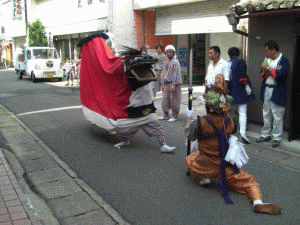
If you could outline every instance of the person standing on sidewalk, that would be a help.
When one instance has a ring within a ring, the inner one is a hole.
[[[181,101],[181,89],[182,81],[180,65],[178,60],[177,60],[175,55],[176,51],[174,45],[169,45],[164,49],[168,59],[164,66],[162,73],[163,84],[162,85],[163,96],[162,103],[162,110],[164,115],[161,119],[168,119],[169,122],[173,122],[177,120],[180,111]],[[173,117],[169,118],[170,110],[172,111],[172,116]]]
[[[262,65],[262,70],[259,76],[263,79],[260,95],[260,99],[263,103],[263,118],[264,124],[261,135],[256,141],[257,143],[266,142],[273,138],[272,143],[272,147],[278,147],[280,144],[281,138],[283,131],[283,119],[285,111],[285,106],[287,99],[287,80],[290,67],[288,60],[279,50],[279,45],[274,41],[268,41],[264,46],[267,59],[265,59]]]
[[[161,76],[164,65],[167,59],[167,57],[163,52],[163,46],[161,45],[157,45],[156,48],[156,55],[153,57],[156,58],[158,60],[157,63],[154,64],[154,67],[155,75],[157,79],[157,81],[152,82],[153,88],[153,92],[155,98],[156,96],[156,92],[158,92],[161,90],[162,82],[162,76]]]
[[[239,58],[240,54],[239,48],[232,47],[228,49],[228,53],[230,60],[228,64],[230,68],[229,95],[233,97],[233,101],[232,103],[234,111],[238,110],[239,118],[240,134],[243,142],[247,144],[251,143],[249,139],[248,139],[246,135],[247,119],[247,105],[250,101],[255,99],[254,94],[253,94],[249,77],[247,75],[247,66],[244,60]]]
[[[215,83],[215,79],[217,75],[223,75],[225,80],[225,92],[229,91],[228,90],[229,76],[229,70],[227,62],[220,57],[221,53],[221,51],[219,47],[217,46],[211,46],[210,48],[209,46],[208,56],[211,61],[208,67],[207,72],[205,79],[205,93],[207,93],[208,89],[212,87]]]
[[[70,57],[68,58],[67,59],[67,60],[63,67],[64,68],[62,69],[66,71],[66,79],[67,83],[66,86],[70,85],[69,84],[70,79],[72,82],[72,87],[73,85],[73,79],[75,71],[75,70],[74,66]]]

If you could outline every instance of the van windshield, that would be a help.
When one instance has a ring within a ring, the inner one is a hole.
[[[33,58],[36,59],[57,59],[58,57],[57,51],[54,49],[33,49]]]

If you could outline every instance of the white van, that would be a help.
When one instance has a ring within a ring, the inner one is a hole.
[[[61,81],[63,77],[63,73],[61,67],[61,61],[56,49],[52,47],[29,47],[24,49],[23,54],[18,54],[17,61],[15,65],[15,69],[19,79],[21,79],[25,76],[30,76],[31,80],[35,82],[39,79],[57,79]]]

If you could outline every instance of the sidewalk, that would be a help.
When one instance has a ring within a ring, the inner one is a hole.
[[[26,203],[25,200],[24,194],[19,185],[17,180],[12,171],[5,158],[0,147],[0,225],[40,225],[40,223],[33,215],[32,211]]]
[[[100,196],[93,190],[73,171],[44,143],[19,119],[0,104],[0,131],[10,147],[11,151],[0,149],[0,191],[1,195],[0,216],[0,224],[30,224],[34,225],[43,224],[55,225],[57,224],[68,225],[87,224],[91,225],[130,224],[117,212]],[[261,127],[253,124],[249,124],[249,136],[252,142],[249,153],[249,157],[255,157],[273,162],[278,165],[290,168],[300,173],[300,140],[289,142],[285,139],[279,148],[272,148],[270,143],[256,144],[254,139],[259,136]],[[185,84],[182,89],[183,95],[181,112],[178,120],[171,126],[186,126],[186,118],[185,111],[188,105],[188,88]],[[205,107],[196,100],[193,104],[194,115],[205,115]],[[161,106],[162,94],[160,91],[155,99],[158,116],[162,116]],[[204,86],[194,86],[192,94],[200,96],[204,90]],[[69,86],[65,86],[65,82],[50,82],[47,84],[69,88],[73,88]],[[163,124],[170,123],[164,120]],[[75,90],[78,91],[78,85]]]

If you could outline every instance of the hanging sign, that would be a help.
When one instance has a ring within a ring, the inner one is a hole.
[[[22,19],[22,11],[23,9],[22,4],[22,0],[12,0],[12,6],[13,14],[13,18],[14,20],[21,19]]]

